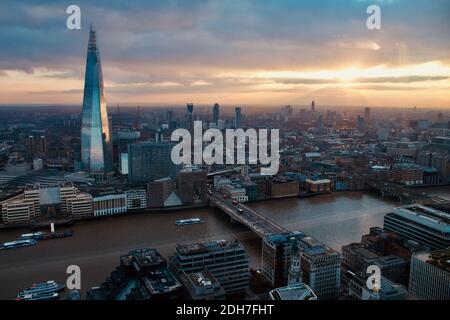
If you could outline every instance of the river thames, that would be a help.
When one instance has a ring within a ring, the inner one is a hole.
[[[38,242],[37,246],[0,251],[0,299],[13,299],[19,290],[34,283],[52,279],[65,284],[67,265],[80,265],[83,292],[93,286],[99,285],[119,263],[119,257],[134,248],[151,247],[158,249],[165,257],[172,255],[177,243],[206,240],[235,239],[242,241],[249,255],[252,268],[259,268],[261,263],[261,240],[244,226],[231,223],[227,215],[215,209],[201,209],[170,212],[155,212],[143,214],[108,217],[95,220],[79,222],[70,228],[74,231],[73,237]],[[358,192],[343,192],[309,198],[293,198],[252,203],[250,206],[287,229],[304,231],[336,250],[340,250],[341,246],[360,239],[362,235],[368,233],[371,226],[382,226],[384,214],[394,207],[399,206],[397,202],[383,200],[375,194]],[[14,240],[21,234],[30,231],[26,229],[17,230],[4,230],[0,232],[0,242]],[[206,223],[179,227],[175,225],[175,220],[190,217],[202,217]]]

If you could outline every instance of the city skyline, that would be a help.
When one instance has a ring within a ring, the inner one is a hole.
[[[76,105],[82,102],[84,42],[90,22],[94,23],[101,36],[104,60],[105,91],[108,97],[107,104],[183,105],[189,100],[197,104],[256,105],[309,104],[311,100],[319,100],[321,105],[410,107],[450,109],[450,57],[447,37],[449,29],[448,15],[450,3],[443,1],[367,1],[356,0],[344,6],[332,1],[317,3],[286,1],[281,3],[246,1],[238,5],[228,1],[203,1],[123,4],[98,1],[94,5],[81,0],[82,29],[70,31],[65,27],[66,3],[41,1],[28,5],[21,1],[6,1],[4,5],[15,15],[11,17],[0,15],[2,39],[14,43],[0,53],[0,91],[3,105],[28,104],[47,104]],[[368,30],[366,26],[366,7],[373,3],[380,5],[382,14],[382,30]]]

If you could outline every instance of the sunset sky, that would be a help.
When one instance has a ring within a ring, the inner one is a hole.
[[[247,0],[125,1],[111,0],[89,1],[41,1],[1,0],[0,8],[0,104],[82,104],[83,80],[90,22],[95,25],[102,59],[107,104],[141,104],[146,105],[194,103],[198,104],[263,105],[308,104],[312,99],[323,105],[418,107],[450,108],[450,0]],[[366,7],[371,4],[380,5],[382,15],[382,30],[366,29]],[[81,7],[82,30],[66,29],[66,6],[76,4]]]

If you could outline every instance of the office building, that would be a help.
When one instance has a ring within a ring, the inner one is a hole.
[[[220,191],[227,195],[228,196],[232,199],[238,202],[244,203],[248,201],[248,197],[246,194],[246,190],[240,183],[234,182],[230,182],[232,183],[225,184],[221,186]]]
[[[159,179],[147,184],[148,206],[150,208],[166,207],[173,206],[177,206],[182,205],[182,201],[179,198],[176,191],[176,185],[174,181],[169,177]]]
[[[189,103],[187,104],[186,115],[186,127],[188,130],[192,130],[193,128],[194,117],[193,114],[194,107],[193,103]]]
[[[339,253],[301,232],[296,231],[277,234],[271,234],[264,237],[262,252],[262,272],[267,281],[274,287],[278,287],[285,286],[288,282],[292,259],[293,246],[298,246],[303,283],[308,285],[320,299],[332,299],[338,296],[340,284],[340,275],[341,259]]]
[[[272,300],[286,300],[290,301],[301,300],[317,300],[317,296],[311,289],[309,286],[303,283],[299,283],[301,284],[296,284],[283,287],[275,289],[269,292],[269,295]]]
[[[368,107],[365,108],[365,113],[364,118],[366,123],[370,123],[371,119],[371,109]]]
[[[403,184],[408,185],[423,184],[423,168],[417,165],[410,163],[398,163],[393,166],[393,175],[394,181]]]
[[[188,273],[183,272],[178,275],[182,284],[188,293],[188,298],[194,300],[224,300],[226,297],[226,293],[220,284],[218,280],[213,274],[208,271],[204,270],[204,271],[197,272],[186,274]]]
[[[220,111],[220,107],[218,103],[215,103],[213,107],[213,123],[215,123],[217,127],[218,129],[219,127]]]
[[[29,222],[37,220],[62,219],[67,219],[83,217],[92,215],[92,196],[88,194],[80,192],[71,182],[46,185],[42,184],[26,185],[24,192],[15,197],[6,200],[1,203],[2,211],[2,223],[9,224]]]
[[[407,279],[405,277],[407,274],[408,262],[400,256],[390,255],[383,256],[375,252],[368,249],[366,244],[360,243],[352,243],[342,247],[342,267],[344,271],[350,271],[354,273],[365,272],[369,266],[374,265],[380,266],[381,274],[396,283],[407,283]]]
[[[411,262],[411,266],[409,286],[409,291],[411,295],[417,299],[424,300],[450,300],[450,248],[429,252],[423,252],[414,254]]]
[[[28,137],[27,143],[28,153],[28,157],[29,159],[33,159],[37,157],[45,157],[47,156],[48,148],[48,144],[46,136],[43,135],[39,136],[33,136],[33,135]]]
[[[100,55],[97,45],[96,31],[91,27],[87,54],[82,115],[81,142],[81,159],[83,170],[88,172],[98,179],[103,179],[109,177],[112,171],[112,140],[105,98]]]
[[[134,210],[145,209],[147,206],[147,191],[143,189],[136,189],[134,190],[129,190],[125,191],[126,199],[126,205],[127,211]]]
[[[121,193],[119,194],[110,194],[97,196],[93,198],[93,212],[94,216],[102,216],[120,214],[127,212],[127,201],[126,194]]]
[[[175,165],[171,160],[171,151],[174,145],[175,144],[167,143],[141,142],[140,143],[128,145],[128,175],[130,183],[147,183],[151,181],[167,177],[174,179],[180,169],[180,165]]]
[[[178,173],[177,178],[179,195],[181,199],[184,204],[195,205],[193,204],[202,205],[206,204],[207,200],[207,172],[204,170],[196,168],[185,168]]]
[[[167,300],[182,298],[181,285],[169,270],[166,260],[160,254],[156,249],[143,248],[130,251],[129,253],[120,257],[120,263],[106,280],[100,286],[91,288],[87,293],[86,300]]]
[[[235,110],[235,129],[241,128],[242,115],[241,112],[241,107],[236,107]]]
[[[450,246],[450,214],[433,208],[420,205],[414,204],[407,206],[394,209],[392,212],[385,215],[384,222],[384,229],[395,233],[408,240],[413,240],[434,250],[446,248]]]
[[[235,293],[243,293],[249,286],[249,261],[248,256],[242,244],[238,242],[234,242],[223,240],[215,241],[188,244],[181,244],[177,246],[176,252],[171,261],[173,266],[177,273],[190,273],[201,272],[206,269],[217,278],[227,295]]]

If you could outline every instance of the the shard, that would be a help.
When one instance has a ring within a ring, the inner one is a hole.
[[[93,27],[91,26],[87,53],[83,104],[82,115],[81,142],[81,159],[83,170],[96,176],[109,175],[112,171],[112,147],[111,134],[108,121],[108,117],[103,82],[100,55],[97,45],[96,33]]]

